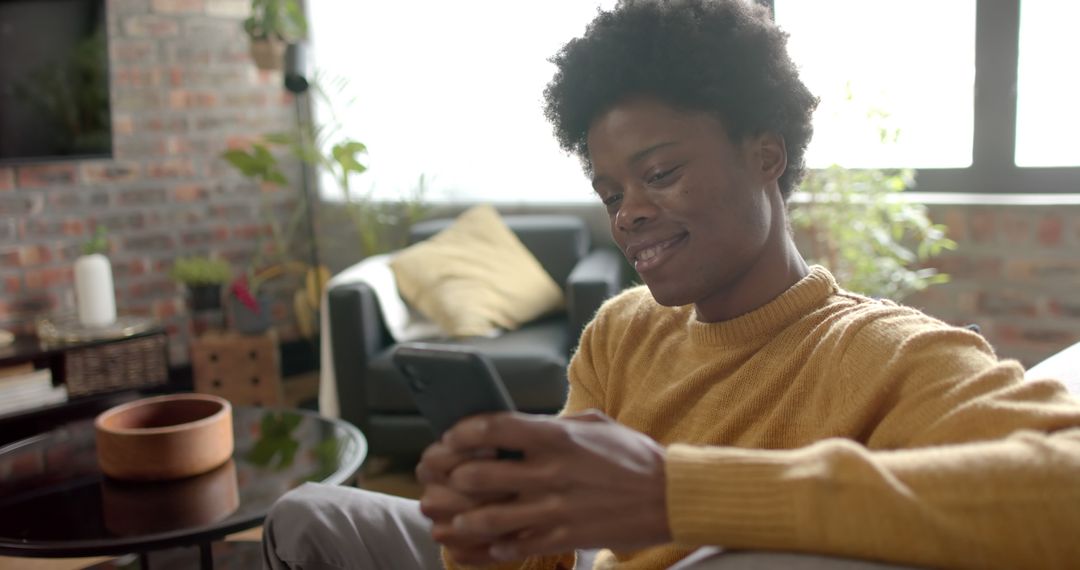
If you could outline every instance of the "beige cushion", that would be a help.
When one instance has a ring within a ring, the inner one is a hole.
[[[563,306],[563,292],[537,260],[506,225],[492,206],[476,206],[461,214],[451,226],[428,239],[402,250],[391,262],[400,293],[407,303],[435,322],[449,335],[458,337],[490,335],[499,329],[512,330],[540,316]]]

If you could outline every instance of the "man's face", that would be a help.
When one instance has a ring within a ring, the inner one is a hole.
[[[762,173],[763,155],[755,136],[738,145],[731,141],[720,121],[706,113],[679,111],[653,98],[635,98],[620,104],[596,119],[589,128],[587,143],[594,174],[593,187],[607,207],[613,237],[659,303],[668,306],[696,304],[701,314],[704,307],[723,303],[726,295],[757,262],[774,222],[766,185],[776,179]]]

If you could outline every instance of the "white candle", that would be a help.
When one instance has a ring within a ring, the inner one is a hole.
[[[76,294],[76,302],[79,320],[84,326],[103,326],[111,324],[116,320],[115,298],[111,266],[108,258],[101,254],[97,253],[79,257],[76,261],[74,271]]]

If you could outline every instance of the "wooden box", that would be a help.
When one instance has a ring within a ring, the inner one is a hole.
[[[235,405],[278,406],[283,404],[278,341],[272,330],[262,334],[252,335],[215,331],[209,332],[192,340],[191,347],[194,387],[197,392],[212,394],[225,398]]]

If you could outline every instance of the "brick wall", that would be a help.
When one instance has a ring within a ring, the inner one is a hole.
[[[942,204],[930,206],[930,217],[949,226],[950,236],[960,244],[958,250],[949,252],[932,264],[952,276],[952,282],[929,289],[908,299],[907,303],[954,324],[976,323],[1001,356],[1018,359],[1029,366],[1080,340],[1080,205],[1006,205],[1002,204],[970,205]]]
[[[234,173],[218,156],[225,149],[242,144],[263,133],[288,129],[295,124],[292,97],[282,88],[281,73],[258,72],[251,61],[240,22],[249,10],[250,0],[108,0],[108,19],[114,143],[114,159],[0,166],[0,328],[28,331],[40,315],[74,310],[72,264],[95,226],[104,225],[109,230],[118,309],[122,313],[152,316],[167,326],[171,336],[170,350],[173,364],[186,362],[189,327],[183,291],[167,274],[176,256],[214,253],[231,260],[239,272],[252,257],[258,234],[266,232],[266,220],[257,213],[261,193],[276,209],[280,218],[295,206],[295,190],[261,189]],[[274,309],[283,338],[296,338],[287,283],[280,283]]]

